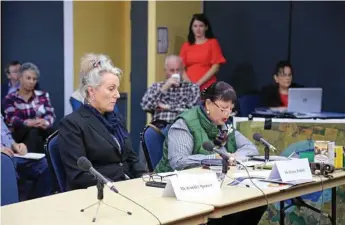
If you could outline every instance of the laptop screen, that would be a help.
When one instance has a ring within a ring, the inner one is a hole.
[[[289,90],[288,103],[288,112],[294,112],[313,113],[317,113],[321,112],[322,100],[322,92],[323,92],[322,88],[290,88]]]

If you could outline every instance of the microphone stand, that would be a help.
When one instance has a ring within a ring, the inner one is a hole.
[[[93,206],[97,205],[96,213],[92,221],[93,222],[95,222],[99,211],[100,205],[103,204],[108,206],[112,208],[128,214],[128,215],[132,215],[132,213],[128,211],[127,212],[121,209],[115,207],[106,203],[103,201],[104,197],[104,184],[98,180],[97,183],[97,192],[98,190],[97,197],[98,201],[95,203],[87,207],[80,210],[82,212],[83,212],[89,208],[93,207]]]
[[[265,157],[265,164],[269,162],[269,152],[270,150],[268,146],[265,146],[264,151],[265,156],[264,154]]]
[[[223,157],[222,158],[222,181],[220,187],[222,187],[225,177],[227,174],[229,166],[229,164],[228,160]]]

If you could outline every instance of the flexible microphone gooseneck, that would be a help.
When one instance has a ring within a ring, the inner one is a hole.
[[[105,177],[95,169],[93,168],[92,164],[86,157],[82,156],[77,160],[77,164],[80,169],[86,172],[89,172],[94,175],[99,182],[105,185],[112,191],[135,204],[143,209],[149,213],[154,217],[156,218],[160,225],[162,224],[158,217],[156,215],[146,208],[128,197],[120,193],[115,187],[110,180]],[[133,213],[127,212],[127,214],[131,215]]]
[[[265,146],[270,150],[274,152],[274,151],[278,150],[276,148],[267,141],[264,139],[262,135],[258,133],[254,133],[253,138],[254,140],[259,142],[263,144]]]
[[[111,190],[116,193],[119,193],[117,189],[115,187],[111,182],[110,180],[109,180],[101,174],[95,169],[93,167],[91,162],[85,157],[81,157],[77,160],[77,164],[79,168],[86,172],[88,171],[89,172],[93,175],[95,176],[98,181],[106,186]]]

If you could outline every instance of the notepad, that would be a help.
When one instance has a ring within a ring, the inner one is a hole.
[[[29,159],[31,159],[38,160],[43,158],[44,156],[45,158],[45,154],[39,153],[28,153],[24,155],[14,154],[14,157]]]

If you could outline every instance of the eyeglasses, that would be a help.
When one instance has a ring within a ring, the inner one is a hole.
[[[164,178],[166,178],[177,175],[178,174],[171,174],[163,176],[156,173],[150,173],[142,175],[142,178],[144,182],[154,181],[155,182],[163,182]]]
[[[230,107],[226,109],[222,108],[217,104],[214,102],[213,103],[216,107],[217,105],[217,109],[218,107],[222,113],[227,115],[232,113],[233,108],[231,107]]]

